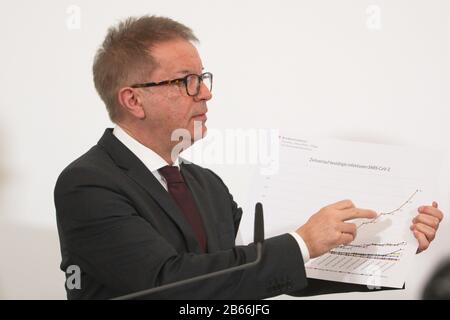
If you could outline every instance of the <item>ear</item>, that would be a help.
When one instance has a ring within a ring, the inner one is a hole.
[[[145,111],[143,107],[143,97],[139,94],[138,90],[134,89],[130,87],[124,87],[119,90],[118,95],[118,100],[123,109],[125,113],[130,115],[133,117],[140,119],[145,119]]]

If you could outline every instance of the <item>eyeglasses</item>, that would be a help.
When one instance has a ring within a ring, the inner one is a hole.
[[[130,87],[135,88],[141,88],[157,86],[168,85],[177,85],[184,84],[186,91],[189,96],[195,96],[199,94],[201,83],[205,84],[209,91],[212,91],[213,78],[213,74],[209,72],[206,72],[200,75],[194,74],[189,74],[182,78],[157,82],[151,82],[139,84],[135,84]]]

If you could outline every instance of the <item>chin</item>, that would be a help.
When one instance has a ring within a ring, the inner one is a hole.
[[[196,127],[190,132],[192,142],[194,142],[200,140],[206,136],[207,134],[207,128],[203,123],[202,126]]]

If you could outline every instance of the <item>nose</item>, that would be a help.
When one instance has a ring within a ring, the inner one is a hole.
[[[211,92],[206,85],[202,82],[200,86],[199,93],[193,98],[197,101],[201,101],[203,100],[207,101],[211,99],[212,99],[212,94]]]

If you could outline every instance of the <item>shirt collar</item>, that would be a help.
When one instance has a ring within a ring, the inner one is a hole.
[[[120,141],[132,152],[141,160],[148,169],[152,172],[156,171],[161,168],[169,165],[161,156],[151,149],[142,144],[135,139],[126,132],[118,125],[116,125],[113,131],[113,135]],[[178,157],[174,160],[173,166],[179,167],[179,161]]]

